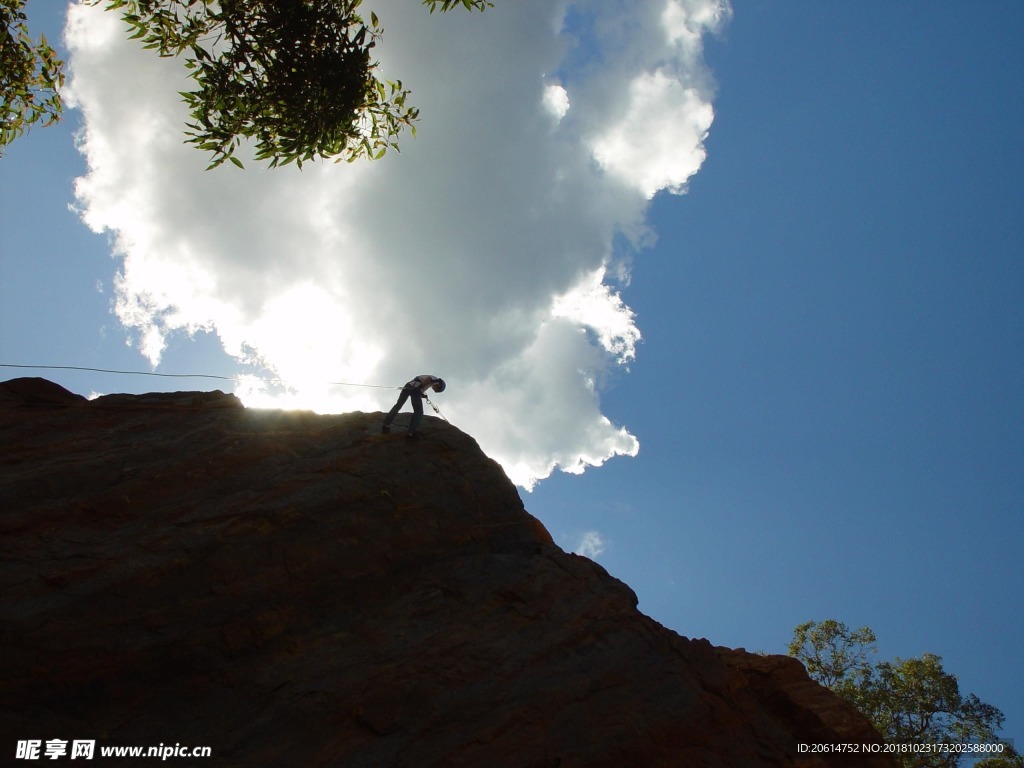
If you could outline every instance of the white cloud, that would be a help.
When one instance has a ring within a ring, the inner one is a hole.
[[[713,119],[713,109],[695,88],[687,87],[663,70],[638,75],[631,83],[626,111],[622,119],[596,138],[593,144],[594,157],[603,168],[649,198],[664,188],[672,192],[682,192],[689,178],[698,171],[707,155],[703,145]]]
[[[570,104],[567,91],[561,85],[555,84],[550,84],[545,87],[543,97],[543,103],[546,109],[555,117],[556,121],[560,121],[566,114],[570,108]]]
[[[635,314],[605,282],[606,270],[603,266],[576,284],[569,292],[555,299],[551,312],[554,317],[568,319],[580,327],[592,330],[596,335],[603,349],[615,356],[619,363],[627,362],[635,357],[635,349],[641,335],[634,321]]]
[[[596,561],[599,556],[605,551],[605,543],[600,534],[596,531],[588,531],[582,535],[574,553]]]
[[[699,60],[703,50],[703,37],[706,33],[718,31],[731,17],[731,8],[727,2],[707,2],[707,0],[667,0],[661,19],[669,42],[679,48],[684,64],[689,65],[685,71],[691,74],[700,73]]]
[[[158,58],[127,39],[117,15],[92,7],[72,6],[67,29],[72,71],[71,95],[86,117],[81,147],[90,168],[75,186],[82,217],[94,231],[110,231],[121,265],[114,281],[117,315],[154,365],[168,345],[199,329],[215,331],[229,355],[263,365],[286,384],[284,393],[250,380],[237,388],[245,402],[332,411],[387,409],[394,394],[388,390],[330,385],[335,382],[396,385],[421,372],[443,374],[451,387],[436,400],[451,421],[472,434],[524,488],[558,469],[576,473],[616,455],[636,455],[637,439],[601,414],[600,381],[633,358],[640,335],[633,313],[605,276],[628,277],[621,263],[612,263],[612,239],[619,235],[643,244],[647,199],[660,188],[677,189],[699,168],[711,113],[696,42],[718,2],[555,3],[539,0],[500,3],[483,14],[429,15],[417,2],[378,0],[372,4],[387,29],[378,51],[385,77],[401,77],[422,112],[417,138],[406,137],[400,152],[373,163],[318,163],[269,171],[249,162],[244,173],[229,166],[205,173],[209,158],[182,143],[183,107],[177,92],[190,86],[180,62]],[[570,45],[574,25],[593,25],[589,64],[576,61],[582,51]],[[639,33],[622,39],[623,24],[639,24]]]

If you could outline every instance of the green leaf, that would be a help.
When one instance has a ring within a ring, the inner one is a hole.
[[[291,4],[259,0],[80,0],[118,13],[125,25],[125,36],[163,57],[184,55],[184,65],[196,88],[179,94],[191,113],[183,131],[188,144],[211,155],[211,170],[227,161],[242,166],[232,153],[242,139],[253,142],[257,159],[273,167],[294,162],[298,166],[320,157],[379,159],[394,147],[404,127],[414,136],[419,111],[408,104],[409,93],[400,80],[382,81],[375,76],[378,65],[370,55],[382,33],[381,18],[372,10],[367,25],[356,12],[362,0],[305,0]],[[1,144],[9,142],[36,121],[47,125],[60,117],[59,89],[64,81],[62,66],[44,37],[34,46],[23,24],[24,14],[15,14],[16,23],[10,29],[19,61],[32,62],[26,80],[16,88],[4,114],[17,116],[0,125]],[[447,11],[455,6],[479,11],[492,5],[488,0],[422,0],[431,10]]]

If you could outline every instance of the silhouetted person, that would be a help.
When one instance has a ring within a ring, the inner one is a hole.
[[[396,403],[386,416],[382,428],[382,433],[389,433],[391,423],[408,398],[412,400],[413,414],[408,429],[407,437],[413,437],[423,416],[423,400],[427,391],[431,389],[439,393],[444,391],[446,387],[444,380],[438,377],[430,375],[419,375],[404,385]]]

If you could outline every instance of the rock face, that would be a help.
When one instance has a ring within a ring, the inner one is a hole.
[[[17,740],[94,739],[98,745],[209,745],[213,758],[186,764],[242,766],[512,766],[889,766],[881,757],[801,752],[798,744],[879,742],[865,720],[807,677],[800,664],[785,657],[757,656],[678,636],[637,611],[634,592],[592,561],[559,550],[541,524],[526,512],[515,488],[470,437],[438,419],[425,419],[420,440],[379,433],[381,415],[253,411],[221,392],[107,396],[90,402],[42,379],[20,379],[0,384],[0,529],[3,537],[0,749],[12,758]]]

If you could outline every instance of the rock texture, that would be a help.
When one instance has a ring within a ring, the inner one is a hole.
[[[888,766],[883,758],[800,753],[797,744],[878,742],[867,723],[808,677],[797,661],[720,648],[676,635],[637,611],[634,592],[592,561],[561,551],[524,505],[498,465],[484,456],[473,439],[441,420],[426,419],[420,440],[379,433],[381,414],[319,415],[247,410],[232,396],[214,392],[106,396],[90,402],[40,378],[0,383],[0,529],[3,537],[2,562],[0,749],[12,757],[17,739],[95,739],[98,745],[209,745],[214,758],[193,764],[237,766],[476,766],[521,768],[547,766]]]

